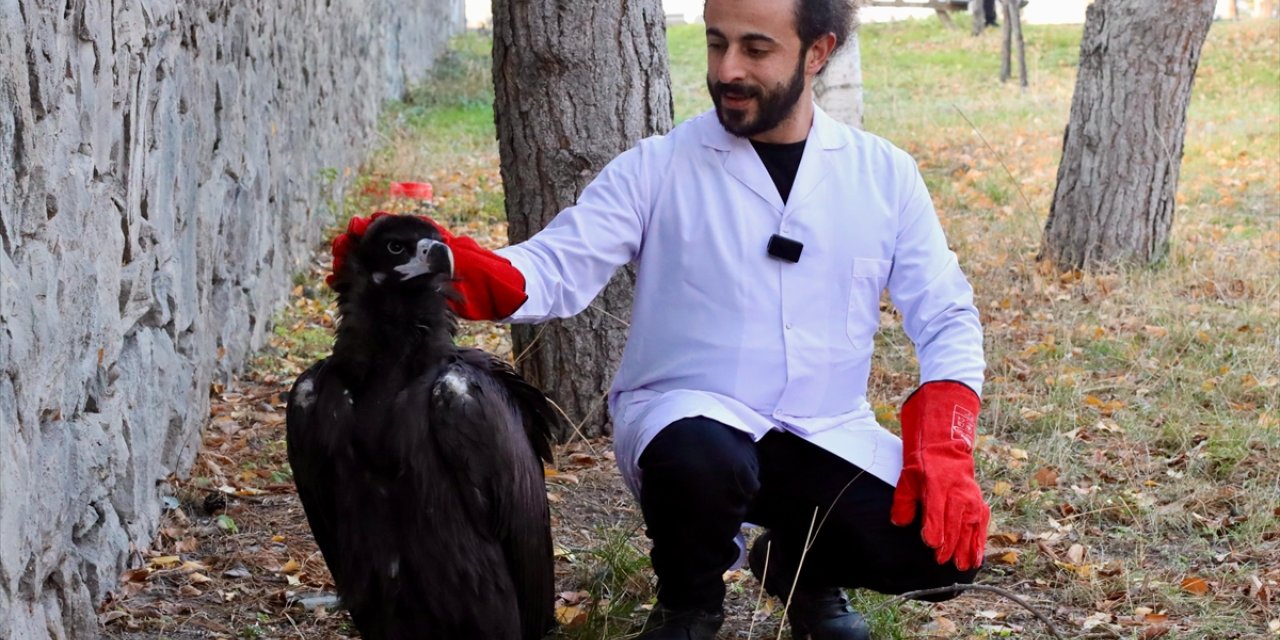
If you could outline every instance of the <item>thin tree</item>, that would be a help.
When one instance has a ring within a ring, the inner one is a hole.
[[[857,31],[851,32],[848,44],[840,48],[828,62],[826,67],[817,80],[815,87],[815,98],[822,109],[836,120],[860,129],[863,128],[864,110],[860,47]]]
[[[976,36],[980,35],[986,27],[986,21],[983,0],[970,0],[969,5],[969,12],[972,16],[971,27],[971,35]]]
[[[511,243],[525,240],[546,225],[560,210],[572,204],[583,189],[609,161],[644,137],[670,129],[673,115],[663,9],[660,0],[618,0],[592,3],[590,11],[566,1],[493,0],[495,113]],[[620,271],[587,311],[570,320],[512,328],[513,346],[522,373],[550,393],[585,437],[612,433],[604,401],[626,339],[635,273],[629,268]],[[554,434],[561,442],[573,434]]]
[[[1123,263],[1153,264],[1167,255],[1186,126],[1186,114],[1203,44],[1212,21],[1216,0],[1098,0],[1089,7],[1080,52],[1079,71],[1052,205],[1044,233],[1040,257],[1063,269],[1099,269]]]
[[[1020,85],[1024,89],[1028,87],[1028,78],[1025,51],[1025,42],[1023,36],[1019,0],[1002,0],[1001,4],[1005,18],[1002,33],[1002,56],[1001,83],[1006,82],[1011,78],[1012,56],[1015,43],[1018,58]]]

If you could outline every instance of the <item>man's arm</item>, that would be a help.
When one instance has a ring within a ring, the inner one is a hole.
[[[922,540],[934,549],[937,563],[954,562],[959,570],[974,569],[982,564],[990,512],[976,481],[973,456],[984,369],[982,332],[972,290],[947,242],[924,184],[914,163],[910,163],[889,287],[891,297],[902,315],[905,331],[914,344],[920,365],[920,387],[904,403],[901,414],[904,460],[890,517],[896,525],[907,526],[922,516]]]
[[[505,320],[526,323],[573,316],[584,310],[609,281],[616,269],[634,260],[640,251],[648,205],[648,182],[645,175],[644,147],[640,146],[625,152],[610,162],[584,190],[574,205],[562,211],[543,229],[524,242],[498,250],[496,254],[509,261],[523,275],[528,300]]]
[[[910,174],[905,187],[893,264],[888,284],[891,299],[902,315],[904,330],[914,344],[919,362],[921,384],[939,380],[954,380],[962,383],[981,395],[984,373],[983,336],[978,311],[974,305],[972,288],[962,271],[955,254],[950,249],[923,180],[913,162],[907,158]]]

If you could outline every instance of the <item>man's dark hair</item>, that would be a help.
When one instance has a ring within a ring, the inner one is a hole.
[[[803,47],[806,49],[818,39],[828,33],[834,34],[837,40],[836,50],[843,46],[850,37],[850,33],[856,26],[856,16],[859,0],[796,0],[796,19],[797,31]]]

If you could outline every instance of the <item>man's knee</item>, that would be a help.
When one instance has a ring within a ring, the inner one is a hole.
[[[759,490],[758,467],[753,441],[748,434],[710,419],[698,417],[679,420],[662,430],[646,447],[639,460],[639,466],[642,472],[642,492],[644,486],[679,487],[690,498],[721,498],[727,494],[749,500]]]

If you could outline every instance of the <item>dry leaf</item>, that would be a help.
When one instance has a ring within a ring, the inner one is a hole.
[[[1182,589],[1196,595],[1203,596],[1208,594],[1211,590],[1210,586],[1204,579],[1197,577],[1188,577],[1181,582]]]
[[[1084,546],[1079,544],[1073,544],[1068,550],[1066,554],[1067,558],[1073,563],[1078,565],[1083,563],[1085,552]]]
[[[295,573],[301,570],[301,565],[295,560],[291,558],[291,559],[287,561],[285,565],[281,567],[280,572],[284,573],[289,574]]]
[[[1058,481],[1058,472],[1054,469],[1050,467],[1045,467],[1036,472],[1034,479],[1037,485],[1041,487],[1053,487],[1057,485]]]
[[[1009,494],[1012,490],[1012,486],[1010,483],[1003,481],[997,481],[992,489],[992,493],[998,497],[1002,497]]]
[[[162,556],[151,559],[150,564],[155,566],[166,567],[180,563],[180,557],[175,555],[170,555],[168,556]]]
[[[1010,550],[995,556],[991,559],[998,564],[1009,565],[1014,565],[1018,564],[1019,554],[1016,550]]]
[[[998,533],[993,533],[988,536],[989,539],[1000,541],[1006,544],[1015,544],[1022,540],[1021,535],[1017,533],[1003,532],[996,532]]]
[[[570,461],[575,465],[586,466],[593,466],[597,463],[595,459],[592,455],[583,453],[574,453],[569,456]]]
[[[121,576],[121,581],[127,583],[134,582],[134,583],[147,581],[151,573],[151,570],[147,568],[140,568],[126,571]]]
[[[585,622],[587,618],[587,614],[578,606],[563,606],[555,608],[555,614],[558,622],[565,627],[571,627],[579,625]]]
[[[1112,615],[1104,612],[1096,612],[1083,621],[1082,625],[1082,630],[1087,631],[1095,627],[1112,622]]]
[[[938,638],[946,638],[951,637],[957,633],[958,629],[957,625],[945,617],[940,616],[935,618],[921,628],[921,631],[925,637]]]
[[[1153,640],[1165,636],[1171,629],[1171,627],[1167,625],[1154,625],[1144,628],[1143,630],[1139,635],[1139,640]]]

